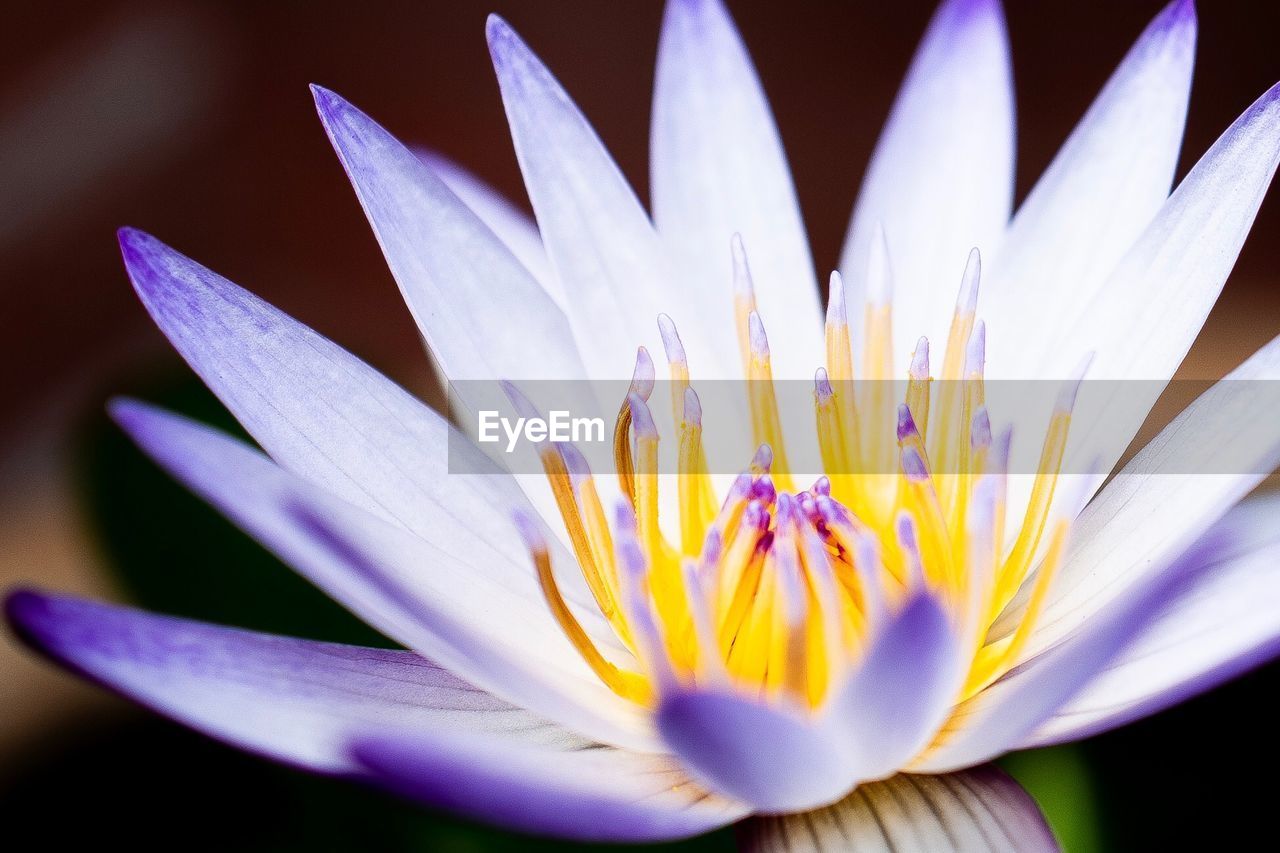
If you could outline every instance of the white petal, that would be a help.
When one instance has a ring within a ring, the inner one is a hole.
[[[358,195],[400,288],[442,370],[451,380],[486,379],[574,379],[586,376],[563,311],[486,225],[408,149],[359,110],[332,92],[313,86],[318,112]]]
[[[688,777],[672,756],[645,755],[596,743],[477,689],[414,652],[348,646],[255,633],[60,596],[21,591],[9,597],[5,610],[24,640],[62,664],[192,728],[249,751],[316,772],[370,779],[426,803],[511,828],[585,840],[633,841],[681,838],[714,829],[746,815],[746,807],[708,794]]]
[[[735,337],[733,305],[727,286],[732,274],[730,237],[741,233],[750,259],[759,311],[770,331],[774,375],[779,378],[808,379],[823,359],[819,295],[806,235],[786,159],[770,109],[746,49],[720,0],[669,0],[659,48],[651,134],[651,172],[654,221],[675,262],[692,273],[697,284],[721,295],[720,304],[708,323],[717,336]]]
[[[1230,512],[1207,535],[1213,537],[1220,527],[1231,532],[1224,538],[1229,551],[1213,555],[1207,566],[1201,568],[1167,610],[1077,696],[1043,725],[1025,745],[1029,747],[1088,737],[1158,711],[1210,689],[1280,654],[1280,622],[1269,602],[1280,601],[1280,497],[1272,495],[1247,501]]]
[[[994,253],[1011,215],[1014,173],[1014,108],[1010,61],[1003,14],[998,0],[946,0],[938,11],[914,59],[868,169],[846,241],[840,267],[851,290],[853,307],[864,292],[869,245],[878,222],[883,224],[895,273],[894,314],[895,341],[900,349],[924,335],[942,342],[970,248],[978,247],[986,258]],[[850,310],[850,325],[861,325],[861,311]]]
[[[1016,376],[1038,364],[1046,346],[1054,341],[1054,332],[1089,300],[1153,218],[1169,194],[1183,133],[1194,58],[1197,22],[1191,0],[1173,0],[1142,34],[1017,212],[995,263],[988,263],[980,307],[990,329],[987,376],[994,377]]]
[[[518,484],[495,467],[473,465],[465,442],[441,417],[356,357],[220,276],[143,233],[126,229],[119,235],[126,265],[141,299],[162,331],[253,437],[284,467],[444,548],[486,565],[527,565],[527,553],[512,534],[512,514],[531,509]],[[566,572],[571,597],[589,602],[583,580]],[[452,473],[451,464],[462,470],[493,473]]]
[[[558,279],[554,276],[536,225],[530,216],[473,173],[436,151],[416,146],[414,152],[446,185],[463,202],[484,222],[546,290],[555,302],[563,308],[565,304],[565,295]]]
[[[352,730],[400,729],[419,726],[505,738],[506,743],[570,750],[588,748],[589,742],[546,720],[479,690],[416,653],[324,643],[240,630],[64,596],[19,591],[5,603],[12,624],[27,642],[72,670],[89,677],[158,712],[223,741],[282,762],[324,773],[352,773],[359,768],[347,753],[346,737]]]
[[[1087,627],[1030,662],[1013,669],[984,690],[957,706],[933,747],[908,768],[915,772],[948,772],[990,761],[1020,744],[1078,692],[1145,629],[1174,598],[1188,574],[1204,564],[1205,554],[1217,551],[1222,544],[1215,540],[1198,545],[1158,572],[1148,572],[1140,583],[1131,584],[1092,615]]]
[[[1258,390],[1280,378],[1280,341],[1278,337],[1206,392],[1173,421],[1108,484],[1079,516],[1067,554],[1044,611],[1021,659],[1027,661],[1084,627],[1104,604],[1150,573],[1168,565],[1280,463],[1280,437],[1273,429],[1280,416],[1274,392]],[[1009,628],[1004,622],[997,624],[997,634]]]
[[[1188,575],[1222,550],[1224,536],[1200,538],[1218,518],[1280,463],[1280,437],[1273,429],[1280,416],[1274,395],[1250,387],[1280,378],[1280,337],[1195,401],[1122,471],[1081,514],[1073,543],[1016,668],[960,707],[946,727],[953,732],[917,768],[935,773],[984,761],[1017,746],[1079,692],[1104,667],[1141,634],[1180,590]],[[996,636],[1012,629],[1025,601],[1015,600],[995,627]]]
[[[490,47],[519,160],[545,246],[568,298],[569,321],[591,378],[629,379],[636,345],[645,344],[654,352],[661,352],[655,318],[667,312],[685,332],[691,367],[700,375],[724,375],[739,363],[732,337],[712,338],[717,331],[704,322],[730,299],[731,287],[727,280],[721,292],[706,286],[689,286],[666,261],[665,252],[642,206],[589,124],[549,72],[505,22],[494,15],[487,26]]]
[[[1162,380],[1171,377],[1201,328],[1237,258],[1280,159],[1280,87],[1276,85],[1245,111],[1193,168],[1099,290],[1072,311],[1056,319],[1059,334],[1036,376],[1064,377],[1083,352],[1097,353],[1090,370],[1090,378]],[[1088,252],[1088,244],[1075,247]]]

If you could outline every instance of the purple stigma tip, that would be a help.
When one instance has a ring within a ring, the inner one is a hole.
[[[825,368],[819,367],[815,374],[815,392],[820,403],[824,403],[830,400],[834,396],[834,391]]]
[[[647,400],[651,394],[656,380],[656,373],[653,361],[646,348],[640,345],[637,350],[636,361],[630,385],[629,392],[640,396],[642,400]]]
[[[623,500],[619,500],[615,508],[615,527],[620,535],[634,537],[636,532],[636,520],[634,511],[630,504]]]
[[[929,474],[923,458],[914,447],[907,446],[903,448],[901,455],[901,467],[904,474],[910,481],[919,482],[928,480]]]
[[[763,358],[768,358],[770,353],[768,341],[762,321],[757,312],[753,311],[749,314],[748,321],[749,338],[752,354]]]
[[[992,440],[992,436],[990,420],[987,410],[984,406],[978,408],[973,418],[971,426],[971,445],[976,448],[990,447]]]
[[[984,320],[978,319],[970,335],[966,349],[965,370],[966,376],[982,373],[985,367],[986,339],[986,326]]]
[[[904,403],[898,405],[897,433],[897,439],[901,442],[913,436],[919,436],[918,430],[908,406]]]
[[[967,259],[956,304],[956,311],[963,313],[975,313],[978,300],[982,264],[979,250],[975,247],[970,252]]]
[[[658,315],[657,321],[666,357],[669,363],[687,365],[687,358],[685,350],[674,323],[666,313]]]
[[[908,513],[902,512],[897,516],[896,529],[898,539],[903,548],[913,556],[918,558],[918,546],[914,521]]]
[[[762,502],[767,505],[772,504],[778,496],[777,490],[770,476],[766,473],[753,482],[749,494],[751,498]]]
[[[643,399],[637,393],[630,393],[627,399],[631,414],[633,429],[637,436],[650,439],[658,437],[658,432],[654,421],[648,407]]]
[[[567,471],[575,481],[579,479],[591,476],[591,470],[585,457],[576,446],[568,442],[557,442],[555,446],[562,456]]]
[[[909,371],[910,379],[925,380],[929,378],[930,362],[929,340],[923,336],[919,338],[911,360]]]
[[[824,496],[830,496],[831,492],[831,482],[828,476],[823,475],[816,480],[812,488],[815,495]]]
[[[751,461],[751,467],[766,472],[770,470],[773,460],[773,453],[769,445],[763,444],[758,447]]]
[[[698,397],[692,386],[685,389],[683,397],[683,418],[688,423],[697,426],[701,426],[703,411]]]
[[[519,416],[525,418],[540,418],[540,413],[533,404],[515,384],[508,380],[500,380],[500,386]]]
[[[741,472],[734,480],[729,489],[724,502],[726,506],[739,499],[746,498],[749,493],[753,480],[753,478],[750,472]]]
[[[704,565],[712,565],[718,561],[722,552],[723,542],[723,538],[718,528],[712,527],[707,534],[704,541],[700,556],[700,562]]]

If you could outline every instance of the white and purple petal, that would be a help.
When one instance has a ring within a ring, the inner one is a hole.
[[[1138,637],[1174,599],[1188,578],[1227,545],[1224,535],[1203,539],[1160,572],[1149,572],[1092,614],[1085,628],[1022,666],[1015,667],[991,685],[956,707],[934,745],[908,768],[914,772],[943,773],[987,762],[1020,745]]]
[[[599,746],[560,751],[498,744],[493,739],[424,729],[414,732],[369,734],[353,739],[352,753],[376,782],[411,799],[518,831],[597,842],[646,842],[670,840],[697,835],[736,821],[750,813],[746,806],[710,793],[690,779],[671,756],[648,755]]]
[[[746,802],[760,812],[780,812],[810,809],[833,802],[849,790],[854,782],[852,751],[826,727],[809,718],[805,712],[767,704],[761,698],[723,688],[676,691],[662,698],[656,712],[657,727],[667,745],[703,784],[727,796]]]
[[[414,652],[357,647],[277,636],[153,614],[134,609],[61,595],[19,590],[6,600],[6,613],[10,623],[29,645],[66,667],[182,723],[244,749],[320,773],[359,774],[359,765],[350,757],[346,741],[353,729],[425,727],[483,735],[500,735],[513,743],[567,750],[589,747],[592,742],[474,687]]]
[[[1092,736],[1179,703],[1280,656],[1280,621],[1272,609],[1258,604],[1280,600],[1280,496],[1273,494],[1247,500],[1231,511],[1205,535],[1223,544],[1221,550],[1206,552],[1204,564],[1195,568],[1170,604],[1108,667],[1094,677],[1075,698],[1054,713],[1023,746],[1037,746]]]
[[[481,549],[473,552],[498,566],[523,563],[526,556],[509,535],[511,512],[529,505],[510,478],[496,475],[448,476],[451,442],[445,420],[358,358],[253,295],[146,234],[126,228],[120,234],[122,253],[134,287],[161,331],[252,436],[282,466],[440,546]]]
[[[880,778],[895,771],[926,746],[945,719],[964,676],[965,663],[960,640],[943,605],[929,593],[920,593],[896,614],[872,642],[865,658],[823,711],[832,730],[848,743],[853,759],[850,766],[851,781]]]
[[[135,403],[117,404],[113,414],[141,447],[169,472],[225,514],[316,585],[386,635],[440,663],[477,686],[599,740],[640,748],[655,749],[657,741],[641,708],[612,694],[582,661],[551,616],[531,569],[512,564],[498,571],[472,553],[451,551],[460,541],[439,545],[418,537],[286,471],[239,441],[178,416]],[[586,609],[577,611],[580,620],[604,639],[608,630],[595,625]],[[626,656],[625,651],[607,646],[614,655]]]
[[[1277,337],[1199,397],[1152,440],[1103,488],[1077,519],[1072,540],[1045,607],[1020,659],[1026,662],[1088,625],[1094,614],[1131,585],[1163,570],[1280,464],[1280,437],[1274,430],[1280,411],[1272,386],[1280,376],[1280,341]],[[1026,596],[1020,596],[994,628],[997,636],[1009,632]]]
[[[587,376],[563,310],[488,226],[449,189],[421,159],[370,118],[333,92],[313,85],[317,111],[349,177],[405,299],[445,375],[452,380],[497,379],[578,379]]]
[[[429,805],[440,806],[512,829],[594,841],[657,841],[699,834],[744,817],[746,807],[702,791],[669,757],[634,753],[596,743],[484,692],[413,652],[340,645],[250,632],[63,596],[24,591],[12,594],[5,604],[9,622],[30,645],[59,663],[166,716],[234,746],[309,771],[372,780]]]

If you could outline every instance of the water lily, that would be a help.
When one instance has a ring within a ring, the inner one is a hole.
[[[542,444],[546,477],[450,473],[447,448],[454,426],[337,345],[148,235],[126,228],[119,237],[131,281],[157,324],[266,453],[184,417],[129,400],[113,404],[114,418],[155,460],[345,606],[408,650],[387,651],[268,636],[30,590],[10,595],[8,618],[27,641],[66,667],[225,742],[310,771],[365,780],[426,803],[519,830],[584,839],[631,841],[682,838],[741,821],[741,839],[753,849],[1054,849],[1055,841],[1029,795],[987,762],[1011,750],[1082,738],[1159,710],[1266,660],[1280,645],[1280,623],[1263,604],[1280,583],[1280,504],[1268,497],[1241,501],[1280,460],[1280,432],[1227,473],[1187,474],[1173,461],[1246,423],[1276,423],[1265,396],[1212,386],[1103,488],[1060,489],[1079,376],[1165,385],[1190,347],[1234,263],[1280,157],[1280,89],[1271,89],[1238,119],[1170,194],[1187,104],[1197,26],[1191,2],[1176,0],[1142,34],[1025,202],[1012,213],[1014,128],[1008,44],[998,0],[946,0],[927,31],[870,165],[824,310],[780,140],[744,46],[718,0],[670,0],[661,34],[652,130],[652,212],[646,212],[573,102],[505,21],[490,18],[487,36],[537,226],[457,165],[406,147],[336,93],[314,88],[319,114],[438,367],[451,379],[510,380],[512,400],[526,408],[517,380],[632,379],[616,421],[616,470],[592,472],[572,445]],[[1043,432],[1040,470],[1019,480],[1007,469],[1008,440],[983,405],[982,382],[995,376],[1067,379]],[[761,449],[726,488],[707,473],[699,378],[750,379],[742,423]],[[809,487],[785,458],[793,410],[779,411],[773,380],[815,376],[814,409],[800,414],[816,430],[827,475]],[[666,355],[678,435],[659,433],[653,352]],[[1232,372],[1230,380],[1280,377],[1280,338]],[[873,391],[851,380],[905,379],[905,399],[876,402]],[[678,484],[658,475],[658,446],[679,448]]]

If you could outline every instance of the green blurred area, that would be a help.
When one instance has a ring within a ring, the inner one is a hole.
[[[101,839],[132,839],[139,847],[166,846],[179,833],[185,849],[303,850],[348,849],[461,851],[607,849],[520,837],[426,811],[350,783],[312,777],[229,749],[141,711],[127,718],[98,720],[33,746],[24,774],[0,786],[12,830],[31,824],[67,843],[95,843]],[[343,642],[394,646],[297,576],[145,459],[104,415],[85,423],[79,462],[84,508],[119,585],[137,603],[154,610],[272,632]],[[1239,706],[1273,690],[1274,672],[1129,729],[1077,746],[1017,753],[999,762],[1035,796],[1067,851],[1168,849],[1148,842],[1157,824],[1169,839],[1179,835],[1164,824],[1170,808],[1194,793],[1187,784],[1199,767],[1212,766],[1212,745],[1190,766],[1168,757],[1164,748],[1179,714],[1241,717]],[[188,373],[131,389],[141,397],[243,436],[226,410]],[[731,829],[689,842],[643,849],[726,851],[735,847]],[[69,803],[76,803],[77,821],[48,821]]]
[[[1090,853],[1103,849],[1093,782],[1088,764],[1077,746],[1061,746],[1011,754],[997,762],[1006,772],[1015,777],[1040,805],[1057,838],[1067,853]]]

